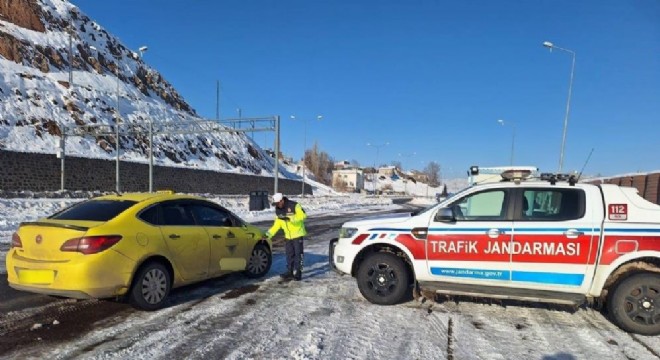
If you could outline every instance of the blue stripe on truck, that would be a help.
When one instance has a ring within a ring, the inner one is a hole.
[[[547,272],[537,272],[515,271],[500,270],[478,269],[456,268],[452,268],[430,267],[431,274],[438,276],[443,276],[478,279],[497,280],[510,280],[520,282],[526,282],[548,284],[559,285],[580,286],[583,282],[584,278],[584,274],[557,273]]]

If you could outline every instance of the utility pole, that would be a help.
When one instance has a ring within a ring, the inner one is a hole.
[[[119,74],[119,60],[121,53],[118,53],[116,56],[117,63],[116,66],[116,102],[116,125],[115,123],[116,131],[115,135],[116,137],[116,191],[118,194],[120,191],[120,128],[120,120],[119,97],[119,81],[120,83]],[[118,52],[121,50],[117,49]]]
[[[275,153],[274,186],[274,190],[273,194],[277,193],[278,191],[279,164],[280,140],[280,116],[278,115],[275,120],[275,134],[274,139],[275,137],[274,143]]]

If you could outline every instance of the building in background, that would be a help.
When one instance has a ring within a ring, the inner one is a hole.
[[[364,174],[362,169],[354,168],[343,169],[333,170],[332,175],[332,186],[335,190],[343,192],[361,192],[364,188]]]

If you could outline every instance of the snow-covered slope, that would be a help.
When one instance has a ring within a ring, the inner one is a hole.
[[[0,149],[27,152],[54,153],[64,128],[89,124],[116,125],[118,107],[119,120],[125,132],[120,138],[121,155],[123,160],[146,161],[149,147],[147,133],[137,134],[126,129],[140,125],[144,130],[150,121],[157,123],[189,122],[202,120],[184,99],[161,75],[142,60],[138,53],[127,48],[116,38],[81,12],[77,7],[64,0],[19,0],[0,3],[0,122]],[[186,164],[220,171],[259,174],[265,175],[272,174],[272,159],[243,133],[209,132],[197,134],[163,134],[155,136],[155,161],[164,165]],[[107,127],[105,133],[72,138],[67,141],[66,154],[99,158],[114,158],[117,141]],[[282,169],[283,175],[291,178],[292,174]],[[69,43],[71,39],[71,60],[69,64]],[[73,82],[69,82],[70,64]]]

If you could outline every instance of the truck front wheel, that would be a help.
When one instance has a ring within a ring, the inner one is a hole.
[[[608,311],[614,323],[624,330],[635,333],[645,335],[660,335],[660,274],[656,273],[644,273],[630,276],[619,282],[612,291],[608,304]]]
[[[370,302],[381,305],[392,305],[402,302],[408,292],[409,286],[409,273],[408,269],[401,258],[393,254],[385,252],[377,252],[366,257],[359,267],[357,274],[357,279],[358,287],[362,295]]]

